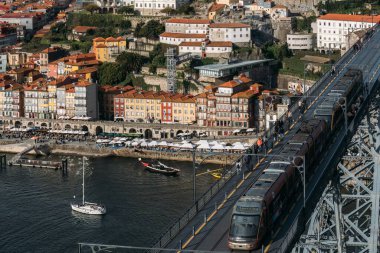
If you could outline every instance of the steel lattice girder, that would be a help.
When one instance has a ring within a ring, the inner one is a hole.
[[[340,174],[339,184],[331,183],[326,188],[309,221],[306,235],[303,235],[292,252],[353,252],[374,253],[379,252],[379,227],[380,183],[380,130],[378,124],[378,119],[379,115],[378,105],[380,98],[377,96],[368,111],[368,114],[362,122],[347,148],[346,153],[337,167]]]

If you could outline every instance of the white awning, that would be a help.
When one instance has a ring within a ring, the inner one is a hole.
[[[211,149],[216,150],[224,150],[225,148],[223,145],[219,144],[212,146]]]
[[[158,145],[157,141],[151,141],[148,145],[148,147],[156,147]]]
[[[193,144],[189,143],[182,143],[184,144],[180,145],[180,148],[185,149],[193,149],[194,145],[193,147]]]
[[[202,143],[196,148],[199,149],[203,149],[207,150],[210,149],[210,144],[209,146],[208,142],[204,143]]]
[[[166,141],[162,141],[158,143],[158,146],[168,146],[168,143]]]

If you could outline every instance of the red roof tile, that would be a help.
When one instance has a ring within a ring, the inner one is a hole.
[[[371,22],[376,23],[380,22],[380,15],[374,16],[363,15],[359,15],[339,14],[334,14],[330,13],[332,14],[328,14],[318,17],[319,20],[330,20],[345,21],[362,22],[373,23]]]
[[[224,9],[227,5],[225,4],[218,4],[214,3],[209,9],[209,12],[213,12]]]
[[[77,26],[72,30],[78,33],[85,33],[90,30],[94,30],[98,28],[97,27],[91,26]]]
[[[171,18],[167,20],[164,22],[169,23],[176,23],[193,24],[209,24],[210,22],[209,20],[205,19],[187,19],[175,18]]]
[[[211,25],[210,23],[210,28],[249,28],[250,26],[250,25],[239,23],[212,23]]]
[[[160,33],[160,37],[183,38],[206,38],[206,34],[193,34],[181,33],[177,33],[165,32],[161,34]]]

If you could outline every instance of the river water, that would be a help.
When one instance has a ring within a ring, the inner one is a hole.
[[[164,162],[169,165],[182,169],[179,177],[169,177],[144,171],[143,167],[134,159],[114,157],[102,158],[90,158],[85,170],[85,193],[87,201],[100,202],[106,205],[108,213],[104,216],[89,216],[73,212],[69,206],[75,194],[77,202],[81,200],[82,171],[81,166],[82,159],[78,157],[68,157],[69,161],[68,175],[63,178],[60,171],[47,169],[31,168],[9,167],[5,170],[0,170],[0,252],[77,252],[79,242],[85,242],[150,247],[162,233],[192,205],[192,164],[185,162]],[[197,194],[203,194],[214,181],[210,175],[197,177]],[[215,165],[202,165],[199,172],[218,167]],[[59,160],[64,157],[54,156],[50,160]]]

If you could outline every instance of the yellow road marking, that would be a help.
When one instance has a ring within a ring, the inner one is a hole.
[[[270,242],[266,247],[264,251],[264,253],[267,253],[268,252],[273,241],[272,239]]]
[[[242,184],[245,180],[241,180],[237,186],[228,194],[226,199],[224,199],[222,203],[217,207],[217,210],[214,210],[210,216],[206,219],[207,222],[201,224],[201,226],[195,231],[195,235],[199,234],[201,230],[205,227],[208,221],[209,221],[216,215],[217,211],[221,209],[227,201],[227,200],[231,198],[231,197]],[[335,76],[324,89],[322,93],[320,93],[318,97],[313,101],[307,109],[306,111],[308,111],[313,104],[317,101],[324,92],[336,78],[336,76]],[[190,242],[194,239],[193,235],[182,245],[182,249],[185,249]],[[269,250],[273,241],[273,239],[266,247],[263,253],[267,253]],[[289,129],[292,129],[295,125],[301,118],[301,114],[291,126]],[[255,169],[265,160],[265,156],[263,158],[259,160],[259,162],[255,165]],[[247,173],[247,178],[253,173],[251,172]],[[274,149],[270,149],[267,153],[271,153]],[[290,131],[288,130],[284,133],[286,134]],[[179,253],[182,251],[177,251],[177,253]],[[352,58],[351,60],[348,62],[351,62]],[[346,65],[348,64],[347,62]]]

